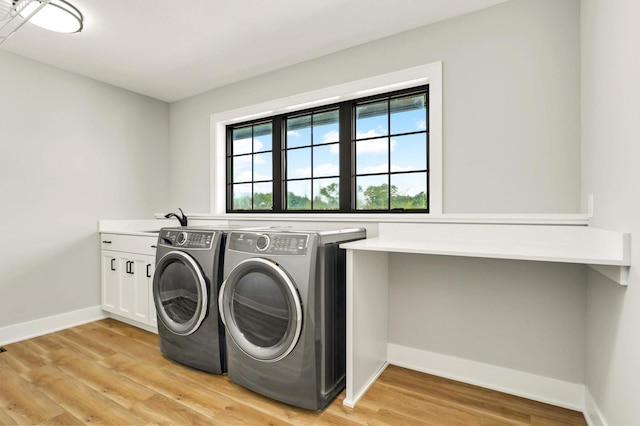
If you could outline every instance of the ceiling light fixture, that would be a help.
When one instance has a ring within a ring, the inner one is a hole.
[[[64,0],[48,0],[50,1],[33,0],[26,5],[19,13],[23,18],[27,18],[29,22],[48,30],[63,33],[73,33],[80,32],[83,28],[83,14],[75,7]]]

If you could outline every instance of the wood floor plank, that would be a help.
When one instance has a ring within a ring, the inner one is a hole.
[[[280,425],[394,426],[403,425],[468,426],[504,426],[525,425],[534,426],[587,425],[581,413],[390,365],[353,409],[343,405],[344,391],[322,412],[302,409],[278,402],[233,384],[227,376],[213,375],[187,368],[167,359],[159,352],[159,336],[111,319],[106,319],[44,336],[7,345],[8,352],[0,354],[0,425],[17,424],[116,424],[139,425],[162,424],[204,424],[231,425],[235,424]]]
[[[159,350],[151,351],[149,345],[136,339],[133,339],[123,335],[116,330],[113,330],[106,327],[97,327],[91,331],[91,335],[100,340],[101,343],[115,350],[117,354],[125,354],[132,357],[145,360],[145,365],[156,365],[160,367],[166,363],[166,362]]]
[[[473,416],[497,417],[509,420],[516,424],[530,424],[530,417],[527,413],[523,413],[520,407],[515,407],[506,403],[497,403],[495,396],[491,398],[487,396],[498,393],[470,385],[456,386],[454,382],[445,380],[394,366],[390,366],[388,373],[380,382],[380,386],[389,386],[389,390],[420,399],[438,406],[446,406],[457,410],[461,410]],[[434,386],[434,382],[439,382],[441,386]]]
[[[146,386],[158,393],[172,400],[177,401],[195,411],[205,416],[211,417],[217,412],[225,409],[230,402],[222,398],[212,398],[210,393],[200,387],[187,386],[181,381],[171,380],[165,373],[151,365],[141,365],[135,359],[121,354],[117,354],[102,361],[107,365],[122,375],[130,379]]]
[[[423,421],[427,424],[437,424],[442,422],[446,419],[450,425],[469,426],[480,426],[479,417],[452,406],[440,404],[425,398],[420,398],[409,393],[404,393],[398,394],[395,389],[389,389],[382,386],[372,386],[366,395],[367,401],[361,400],[361,403],[387,408],[391,415],[398,415],[399,417],[412,419],[413,422]]]
[[[55,425],[64,426],[81,425],[85,425],[85,422],[83,422],[65,410],[63,414],[50,419],[48,421],[41,423],[44,425]]]
[[[14,371],[3,369],[0,373],[0,410],[3,414],[0,418],[4,424],[12,424],[7,418],[11,419],[16,424],[38,424],[63,413],[64,411],[56,402],[45,395],[38,388],[34,386]]]
[[[182,379],[199,386],[214,395],[220,395],[224,396],[225,400],[239,402],[246,405],[275,417],[282,421],[296,424],[305,423],[309,424],[316,420],[319,414],[317,412],[296,407],[275,401],[269,398],[233,384],[227,376],[213,375],[196,370],[183,368],[179,366],[179,374]],[[176,374],[176,368],[177,364],[173,363],[163,368],[167,374],[171,375]]]
[[[50,398],[56,401],[71,414],[80,420],[86,423],[111,425],[136,424],[141,424],[145,423],[144,419],[138,417],[110,399],[69,376],[56,367],[52,366],[44,366],[33,370],[27,374],[32,382]]]
[[[36,350],[34,353],[30,339],[25,341],[4,346],[7,352],[0,354],[4,358],[10,355],[15,361],[21,365],[21,370],[25,371],[46,365],[46,361],[42,357]]]
[[[146,386],[140,384],[129,379],[121,375],[115,375],[112,370],[100,364],[78,358],[75,354],[67,349],[62,349],[54,352],[57,359],[56,366],[63,371],[96,391],[101,393],[124,407],[128,408],[138,402],[153,396],[154,392]]]
[[[92,334],[89,334],[80,332],[75,328],[71,329],[65,330],[55,334],[57,340],[61,345],[77,353],[82,355],[86,358],[94,360],[99,360],[111,355],[115,355],[117,352],[110,347],[104,344],[99,340],[94,338]]]
[[[212,424],[231,425],[259,425],[282,426],[291,426],[293,423],[286,422],[269,415],[252,407],[236,402],[234,402],[227,406],[223,411],[216,413],[212,420]]]
[[[0,425],[15,425],[20,424],[12,417],[11,417],[8,411],[5,407],[0,406]]]
[[[212,424],[212,418],[192,410],[178,402],[159,394],[155,394],[147,399],[139,402],[131,407],[131,412],[142,418],[145,418],[149,423],[161,425],[199,425]]]

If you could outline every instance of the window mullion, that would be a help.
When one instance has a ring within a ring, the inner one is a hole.
[[[339,161],[339,169],[340,173],[339,180],[339,210],[343,212],[355,210],[355,198],[353,194],[356,192],[354,188],[355,181],[352,150],[354,150],[352,141],[354,133],[353,127],[354,123],[352,106],[352,102],[344,102],[340,104],[339,113],[339,150],[340,154]]]
[[[285,144],[284,138],[286,134],[283,130],[284,121],[281,115],[273,118],[272,127],[272,159],[273,173],[272,177],[273,181],[272,189],[273,212],[282,212],[284,208],[283,203],[284,198],[283,195],[285,184],[284,185],[283,164],[283,157],[284,153],[283,148]]]
[[[387,157],[388,171],[387,179],[388,185],[387,210],[391,210],[391,193],[392,195],[391,186],[391,175],[392,171],[391,166],[391,131],[391,102],[390,97],[387,101],[387,131],[388,135],[387,144],[387,151],[388,159]]]
[[[232,147],[233,144],[232,139],[232,134],[233,132],[231,127],[227,126],[226,131],[226,150],[227,154],[226,159],[226,205],[227,211],[233,210],[233,191],[232,178],[233,174]]]

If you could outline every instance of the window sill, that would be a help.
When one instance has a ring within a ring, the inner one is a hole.
[[[287,222],[347,222],[370,223],[435,223],[468,224],[520,224],[543,225],[569,225],[584,226],[588,225],[589,217],[585,214],[441,214],[403,213],[355,213],[351,214],[343,213],[288,213],[284,214],[264,213],[226,213],[224,214],[190,214],[188,218],[196,220],[252,221]],[[156,214],[156,218],[162,218],[163,214]]]

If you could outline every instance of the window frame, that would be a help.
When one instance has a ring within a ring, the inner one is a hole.
[[[390,105],[393,100],[416,95],[425,95],[427,119],[429,108],[429,84],[378,94],[308,109],[255,119],[245,122],[235,123],[227,126],[226,151],[227,160],[226,168],[227,213],[258,213],[262,214],[295,213],[329,214],[334,213],[396,213],[429,214],[429,171],[427,163],[424,170],[407,171],[395,171],[391,169],[391,150],[387,154],[387,163],[389,168],[386,172],[366,173],[359,173],[357,169],[357,144],[361,141],[366,143],[366,139],[358,138],[356,128],[356,111],[359,106],[375,103],[384,102]],[[254,178],[249,182],[235,180],[234,159],[250,155],[254,156],[264,151],[255,151],[252,143],[252,152],[233,152],[235,141],[233,135],[236,130],[251,129],[252,136],[255,127],[264,126],[267,122],[271,128],[272,177],[270,181],[273,204],[271,209],[255,208],[255,191],[252,190],[251,209],[235,209],[233,194],[235,185],[253,185],[267,182]],[[392,207],[393,197],[388,193],[386,209],[357,208],[358,193],[356,186],[358,179],[385,175],[389,186],[394,176],[401,176],[408,173],[425,173],[425,190],[428,206],[424,209],[401,209]],[[288,146],[288,121],[303,117],[312,117],[330,111],[336,112],[340,123],[338,140],[327,144],[314,142],[312,134],[308,145]],[[290,163],[287,159],[289,152],[310,149],[312,163],[315,149],[332,145],[339,145],[338,176],[314,176],[314,165],[311,163],[311,176],[293,178],[285,173]],[[313,192],[314,182],[319,179],[331,179],[338,180],[340,189],[337,209],[314,209],[315,196]],[[312,185],[310,208],[292,208],[288,206],[289,185],[293,182],[308,182]],[[428,160],[429,144],[429,130],[427,125],[424,130],[405,132],[395,135],[389,127],[387,135],[381,137],[392,141],[395,136],[403,136],[424,133],[426,148],[425,160]],[[387,120],[392,120],[391,110],[387,110]]]
[[[282,215],[288,217],[296,215],[307,217],[317,216],[325,218],[330,216],[341,217],[364,214],[364,211],[341,212],[337,210],[325,211],[291,211],[275,212],[270,210],[234,212],[227,212],[226,149],[226,126],[281,114],[288,114],[311,108],[315,109],[344,101],[358,99],[429,84],[429,152],[428,159],[429,181],[429,213],[412,213],[412,216],[419,215],[430,216],[442,214],[442,62],[428,64],[350,82],[313,91],[211,115],[211,214],[233,217],[247,216],[254,217],[266,213],[270,216]],[[387,217],[399,215],[393,211],[381,210],[367,213]]]

